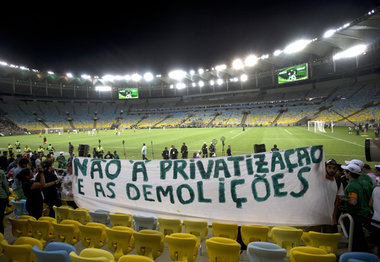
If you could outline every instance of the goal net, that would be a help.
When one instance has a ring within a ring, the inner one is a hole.
[[[65,130],[61,127],[56,127],[58,128],[45,128],[45,134],[50,134],[55,133],[59,134],[57,133],[63,134],[63,130]]]
[[[308,121],[308,131],[312,131],[316,133],[318,132],[325,133],[326,133],[324,126],[325,128],[325,121]]]

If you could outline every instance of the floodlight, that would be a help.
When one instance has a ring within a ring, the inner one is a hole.
[[[238,70],[240,70],[244,68],[244,65],[242,60],[238,58],[239,59],[235,59],[232,63],[232,65],[233,69]]]
[[[192,87],[196,87],[196,83],[194,81],[192,84]]]
[[[81,77],[82,79],[86,79],[87,80],[91,78],[91,76],[86,74],[82,74]]]
[[[283,51],[278,49],[274,51],[273,55],[275,56],[279,56]]]
[[[214,80],[210,80],[209,82],[211,86],[214,86],[215,85],[215,81]]]
[[[203,81],[199,81],[198,84],[199,87],[203,87],[204,86],[204,82]]]
[[[323,36],[324,38],[328,38],[332,36],[336,33],[337,30],[335,29],[330,29],[326,31]]]
[[[170,86],[170,89],[173,89],[174,87],[174,85],[172,83]]]
[[[240,77],[240,81],[242,82],[246,82],[248,80],[248,76],[246,74],[242,74]]]
[[[198,72],[201,76],[204,72],[204,69],[200,68],[199,67]]]
[[[135,82],[139,82],[142,78],[142,76],[136,73],[135,73],[131,76],[131,80]]]
[[[269,57],[269,55],[267,54],[265,54],[263,55],[259,58],[263,60],[264,59],[268,59]]]
[[[190,70],[190,72],[189,72],[192,77],[195,73],[195,71],[194,70]]]
[[[333,60],[337,60],[346,58],[355,57],[361,54],[365,53],[366,49],[367,49],[367,45],[362,44],[358,44],[360,45],[357,45],[345,50],[338,53],[333,56]]]
[[[0,65],[5,66],[6,66],[8,65],[9,64],[3,61],[0,61]]]
[[[124,79],[127,81],[130,81],[131,80],[131,76],[127,74],[128,75],[124,75]]]
[[[95,85],[95,90],[101,92],[105,92],[110,91],[113,89],[111,88],[113,87],[109,86],[104,85],[106,86],[100,85],[96,86]]]
[[[71,73],[66,73],[66,76],[69,78],[73,78],[73,74]]]
[[[254,66],[257,62],[258,60],[257,56],[253,55],[248,55],[250,56],[247,56],[244,62],[245,64],[245,66],[250,67]]]
[[[217,71],[221,71],[226,69],[228,67],[224,64],[219,65],[215,66],[215,70]]]
[[[284,53],[289,54],[295,53],[303,50],[312,40],[306,39],[302,39],[294,42],[285,47],[284,52]]]
[[[186,88],[186,85],[183,83],[177,83],[176,86],[177,89],[182,89]]]
[[[152,81],[154,77],[152,73],[148,72],[144,74],[144,80],[148,82]]]
[[[50,71],[46,72],[50,75],[54,75],[54,72]],[[11,67],[13,66],[11,65],[10,65]],[[15,67],[16,67],[16,66],[15,65]]]
[[[346,28],[350,26],[350,23],[347,23],[343,25],[343,28]]]
[[[185,78],[186,74],[186,72],[182,70],[176,70],[169,72],[169,77],[178,81],[183,80],[181,79]]]
[[[221,78],[217,79],[217,82],[216,80],[217,85],[220,85],[218,86],[222,85],[224,81],[222,80],[224,79],[219,79]]]

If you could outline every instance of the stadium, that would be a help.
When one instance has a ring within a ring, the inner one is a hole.
[[[74,161],[76,179],[74,196],[77,206],[87,209],[87,212],[105,211],[183,220],[206,220],[213,234],[209,233],[201,240],[202,248],[194,261],[214,261],[204,239],[215,236],[212,225],[217,220],[225,223],[256,224],[261,226],[294,226],[296,231],[307,227],[308,222],[295,219],[291,222],[291,213],[297,213],[295,208],[278,221],[265,216],[244,216],[240,209],[251,200],[246,196],[237,197],[237,187],[250,183],[248,190],[258,204],[267,201],[268,205],[277,206],[272,198],[289,196],[295,198],[288,201],[297,207],[296,200],[306,193],[293,188],[285,193],[286,183],[278,182],[284,175],[270,179],[256,173],[275,173],[287,168],[291,174],[295,168],[299,182],[305,186],[303,165],[310,165],[310,170],[325,170],[324,166],[317,166],[323,157],[324,160],[335,159],[341,165],[347,160],[357,159],[372,166],[380,164],[374,155],[372,161],[365,153],[366,140],[380,137],[380,45],[379,45],[380,13],[378,7],[351,21],[331,29],[313,39],[299,39],[270,54],[253,54],[207,68],[181,69],[155,74],[150,72],[130,72],[125,74],[76,74],[69,72],[44,71],[0,60],[0,148],[8,152],[10,145],[14,153],[27,153],[54,146],[54,156],[64,155],[67,159],[73,153],[79,157]],[[351,236],[340,229],[339,251],[320,253],[329,256],[327,253],[335,255],[324,261],[339,261],[339,255],[352,250],[352,231]],[[127,252],[118,248],[118,258],[112,245],[87,245],[86,241],[72,243],[78,251],[93,246],[107,250],[119,259],[121,253],[141,254],[136,245]],[[155,261],[174,261],[170,248],[156,254],[144,255],[154,258]],[[17,225],[5,222],[5,239],[11,242],[22,235],[12,232]],[[170,148],[174,145],[179,150],[178,156],[171,160],[162,160],[164,147]],[[197,160],[204,144],[208,150],[211,143],[216,148],[211,156]],[[209,214],[202,215],[197,210],[198,207],[189,207],[198,197],[200,211],[208,208],[207,204],[213,204]],[[219,210],[236,212],[236,221],[231,214],[215,219]],[[288,257],[278,261],[301,261],[288,248]],[[102,159],[107,154],[118,154],[120,161]],[[88,213],[84,223],[102,221]],[[259,185],[270,180],[273,187],[266,187],[267,196]],[[132,169],[131,180],[117,180]],[[241,254],[235,261],[247,261],[248,251]],[[282,153],[279,157],[271,152],[275,144]],[[122,191],[128,201],[123,205],[119,197]],[[248,178],[226,181],[247,173]],[[185,143],[187,147],[185,158],[180,149]],[[145,184],[134,184],[142,175]],[[303,234],[303,246],[311,246]],[[233,204],[226,207],[222,205],[231,198]],[[217,181],[213,184],[209,181],[211,173]],[[74,152],[69,152],[69,141],[74,146]],[[3,245],[7,259],[11,252]],[[86,186],[94,187],[94,192],[86,191]],[[207,195],[207,192],[218,192],[218,196]],[[251,170],[253,160],[258,169]],[[289,156],[297,154],[298,162]],[[102,153],[98,155],[97,148],[102,147]],[[17,141],[22,145],[16,152]],[[142,153],[142,146],[146,145],[146,152]],[[300,238],[293,246],[300,246]],[[143,154],[148,161],[141,161]],[[118,182],[125,187],[118,189]],[[231,197],[224,190],[231,190]],[[145,261],[145,260],[123,260],[123,261]],[[158,223],[164,228],[164,221]],[[303,261],[322,261],[322,260],[303,260]]]

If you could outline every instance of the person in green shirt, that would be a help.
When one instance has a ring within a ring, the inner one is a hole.
[[[114,152],[114,159],[120,159],[119,154],[118,156],[116,149]]]
[[[368,252],[369,250],[367,242],[364,236],[363,227],[363,223],[367,222],[370,217],[371,213],[371,209],[369,206],[369,202],[366,202],[366,199],[363,187],[359,180],[361,173],[360,167],[351,163],[346,166],[344,165],[340,166],[344,171],[344,173],[349,182],[344,190],[344,197],[340,199],[341,203],[341,209],[343,213],[347,213],[351,215],[354,221],[354,229],[353,236],[352,251]],[[350,223],[348,218],[345,218],[343,221],[345,227],[348,232]]]
[[[56,159],[58,163],[58,168],[64,168],[65,170],[66,166],[66,160],[64,154],[63,156],[63,152],[60,152],[60,153],[59,157],[58,155]]]

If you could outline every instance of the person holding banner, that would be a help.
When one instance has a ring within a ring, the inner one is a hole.
[[[352,251],[368,252],[369,248],[363,232],[363,224],[368,221],[371,213],[371,209],[368,202],[367,203],[363,187],[358,179],[361,174],[361,168],[355,164],[351,163],[346,166],[344,165],[341,166],[348,181],[349,181],[344,191],[345,197],[340,199],[342,206],[342,212],[347,213],[351,215],[354,221],[354,231],[352,247]],[[349,221],[347,217],[343,221],[347,231],[349,230]]]

